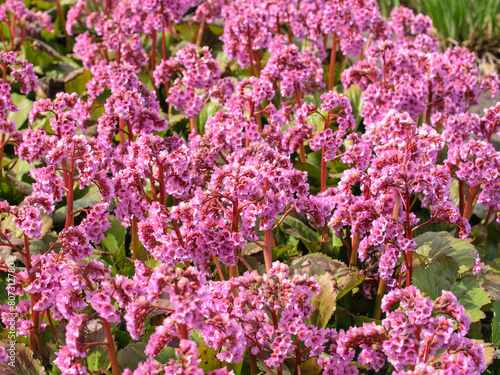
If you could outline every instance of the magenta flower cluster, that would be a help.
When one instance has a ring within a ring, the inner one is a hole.
[[[8,116],[18,111],[12,92],[27,94],[37,90],[38,78],[32,65],[17,53],[26,36],[52,27],[49,15],[24,8],[23,2],[8,0],[0,6],[0,22],[12,24],[12,49],[0,54],[0,154],[10,144],[18,158],[30,166],[31,191],[19,205],[0,200],[0,217],[11,218],[12,227],[0,226],[0,245],[18,254],[19,270],[11,289],[19,300],[14,313],[8,304],[0,307],[2,323],[7,326],[15,312],[17,332],[26,337],[33,352],[43,353],[42,334],[64,327],[53,363],[64,375],[88,374],[87,353],[97,345],[106,347],[113,375],[194,374],[234,374],[232,366],[247,359],[270,374],[314,362],[326,374],[359,374],[358,365],[376,371],[391,366],[394,375],[441,374],[480,374],[486,370],[484,347],[466,337],[471,319],[449,290],[433,301],[412,285],[417,231],[429,224],[452,224],[457,238],[466,239],[471,233],[470,220],[477,205],[484,205],[486,227],[500,211],[500,152],[495,149],[491,138],[500,134],[500,104],[486,110],[482,117],[469,111],[487,91],[495,98],[500,83],[497,74],[480,75],[473,53],[459,46],[441,52],[429,18],[402,7],[393,10],[390,22],[381,16],[376,0],[160,0],[95,2],[78,0],[67,13],[66,34],[75,36],[74,52],[91,75],[83,95],[63,92],[35,101],[23,128]],[[315,243],[294,227],[286,233],[324,250],[335,235],[346,248],[349,267],[376,265],[362,274],[374,281],[360,288],[367,298],[373,298],[382,285],[387,290],[380,307],[386,318],[344,331],[315,323],[314,317],[327,309],[315,300],[325,292],[320,275],[304,276],[277,255],[283,248],[277,233],[292,215],[322,232]],[[132,340],[145,342],[146,359],[133,368],[119,368],[113,332],[122,326]],[[126,259],[132,272],[122,272],[104,260],[103,245],[116,226],[126,232],[131,251],[113,255]],[[187,12],[190,24],[200,23],[190,42],[171,49],[166,40],[182,32]],[[221,51],[200,46],[207,23],[216,30],[222,20]],[[88,342],[83,338],[89,321],[98,319],[107,337],[105,342]],[[200,344],[214,352],[221,368],[204,372]],[[359,61],[336,76],[339,56],[360,56]],[[363,107],[357,108],[351,94],[360,88]],[[91,190],[99,198],[83,202],[76,198]],[[58,229],[47,241],[47,217]],[[175,355],[159,360],[166,347],[175,347]],[[425,220],[415,214],[415,203],[429,215]],[[482,260],[476,252],[475,274],[481,271]],[[0,346],[0,364],[8,361],[5,349]],[[458,200],[451,195],[452,184],[458,185]],[[0,258],[0,270],[7,271],[7,261]]]

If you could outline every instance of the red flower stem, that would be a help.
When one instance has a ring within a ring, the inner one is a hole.
[[[215,255],[212,254],[212,258],[215,264],[217,271],[219,275],[220,280],[223,281],[225,280],[224,276],[220,267],[220,265]]]
[[[35,350],[35,345],[38,344],[39,351],[41,356],[43,357],[43,350],[40,341],[39,336],[41,324],[40,313],[39,311],[34,310],[34,307],[38,301],[38,293],[33,293],[35,294],[30,294],[31,310],[31,318],[34,324],[34,327],[30,335],[30,341],[29,345],[30,349]],[[32,267],[30,249],[29,238],[25,233],[23,237],[24,238],[25,254],[24,259],[29,282],[31,284],[34,280],[34,276],[31,271]]]
[[[325,160],[325,146],[322,147],[321,169],[321,175],[320,188],[322,193],[326,191],[327,171],[327,163]],[[323,131],[326,131],[328,128],[330,119],[330,115],[329,113],[325,119]]]
[[[12,18],[11,23],[9,27],[10,32],[11,36],[11,40],[10,51],[13,51],[14,49],[14,45],[15,27],[15,17],[13,14]]]
[[[366,54],[367,49],[368,49],[372,39],[373,35],[373,33],[370,33],[365,46],[361,53],[360,54],[360,60],[364,60],[364,58]]]
[[[183,324],[179,324],[179,328],[180,334],[182,339],[188,340],[189,339],[189,335],[187,330],[186,325]]]
[[[463,214],[463,218],[469,220],[472,215],[472,213],[474,205],[473,201],[474,199],[474,187],[470,186],[469,186],[467,194],[467,198]]]
[[[352,238],[351,243],[351,248],[350,261],[349,266],[351,267],[356,265],[358,257],[358,253],[359,239],[360,235],[358,230],[356,232]]]
[[[165,33],[166,25],[166,21],[163,21],[162,39],[162,59],[165,60],[167,59],[166,54],[166,38]]]
[[[3,177],[3,165],[2,165],[4,149],[4,144],[6,136],[6,134],[4,133],[2,133],[0,141],[0,178]]]
[[[196,123],[195,120],[196,116],[194,116],[189,119],[190,125],[190,126],[191,133],[197,133],[196,127]]]
[[[257,78],[260,77],[260,73],[261,67],[259,53],[258,51],[252,50],[253,53],[252,54],[253,56],[255,61],[256,75]]]
[[[325,146],[322,147],[321,170],[321,178],[320,187],[322,193],[326,191],[327,171],[327,163],[325,160]],[[321,247],[322,249],[322,253],[326,253],[327,248],[326,244],[328,241],[328,231],[326,222],[322,229],[322,243]],[[324,132],[328,127],[330,117],[329,113],[325,119],[324,128]]]
[[[110,324],[109,323],[106,319],[101,318],[105,332],[107,340],[107,347],[110,360],[112,368],[112,375],[119,375],[122,373],[121,372],[117,358],[116,350],[114,342]]]
[[[334,69],[336,56],[337,42],[337,36],[335,32],[333,35],[332,47],[330,59],[329,78],[328,89],[329,91],[333,89],[334,83]]]
[[[429,126],[431,122],[431,116],[432,110],[431,112],[432,107],[432,103],[431,105],[433,95],[432,94],[432,83],[430,80],[428,83],[429,92],[428,97],[428,106],[426,116],[426,122]]]
[[[251,76],[255,77],[255,72],[254,70],[253,59],[252,49],[249,43],[248,47],[248,51],[250,64],[250,68]]]
[[[269,271],[272,267],[273,258],[272,255],[272,242],[273,232],[272,228],[270,229],[265,230],[265,248],[263,249],[266,272],[270,272]],[[267,192],[269,189],[269,183],[267,177],[265,180],[265,191]]]
[[[239,203],[237,198],[236,198],[233,203],[232,219],[231,230],[233,232],[237,232],[238,230],[239,208]],[[237,262],[234,266],[229,266],[229,278],[232,278],[239,277],[239,272],[238,265]],[[235,258],[238,259],[238,254],[236,254]]]
[[[120,144],[125,144],[125,129],[124,120],[120,118],[119,119],[119,129],[118,127],[119,133],[119,138]]]
[[[95,342],[91,343],[85,344],[84,349],[85,350],[91,347],[96,346],[102,346],[100,345],[107,346],[108,344],[108,342]]]
[[[65,229],[69,228],[70,226],[74,225],[73,201],[74,187],[74,145],[73,150],[71,157],[71,165],[69,169],[69,173],[67,175],[67,182],[66,186],[67,192],[67,212],[65,224]],[[66,167],[67,169],[67,164]]]
[[[299,150],[300,162],[305,163],[306,163],[305,148],[303,143],[301,143],[299,147]],[[301,94],[297,88],[298,87],[295,87],[294,94],[297,106],[300,107],[301,103]]]
[[[288,38],[289,43],[292,44],[293,40],[293,36],[291,28],[289,24],[286,24],[287,28],[287,32]]]
[[[69,48],[70,46],[70,40],[66,30],[66,23],[63,10],[61,6],[60,0],[55,0],[56,7],[58,16],[61,21],[61,24],[65,38],[66,43],[66,47]]]
[[[487,138],[487,142],[489,142],[491,138],[496,127],[496,125],[499,119],[497,117],[491,126],[488,132]]]
[[[203,34],[205,27],[206,21],[206,17],[207,16],[203,15],[197,35],[196,41],[196,45],[199,46],[200,46]]]
[[[258,371],[257,363],[256,358],[256,356],[250,353],[249,355],[250,359],[250,375],[257,375]]]
[[[296,358],[296,370],[295,374],[297,375],[301,375],[301,365],[302,359],[301,361],[302,352],[300,346],[300,339],[298,334],[297,333],[296,342],[295,354]]]
[[[461,214],[463,215],[465,206],[464,205],[465,198],[464,185],[464,181],[460,180],[459,181],[459,209]]]
[[[121,45],[119,45],[117,50],[116,53],[116,58],[117,64],[120,64],[121,60]],[[107,53],[106,54],[107,56]]]
[[[152,35],[152,42],[150,54],[150,65],[151,71],[152,73],[155,69],[156,55],[156,48],[157,34],[156,30],[153,30]]]
[[[132,253],[131,258],[134,260],[138,259],[137,258],[139,246],[138,231],[138,227],[137,218],[134,216],[132,220],[131,229],[131,241]]]
[[[413,232],[411,227],[410,212],[410,202],[411,196],[408,191],[408,188],[406,188],[405,197],[406,198],[404,202],[405,206],[406,218],[405,222],[406,226],[405,230],[407,239],[411,240],[413,236]],[[405,255],[407,264],[406,283],[407,288],[412,284],[412,274],[413,270],[412,261],[413,254],[412,251],[405,251]],[[394,216],[394,212],[393,211],[393,217],[395,220],[398,216]],[[398,215],[398,213],[395,214]]]
[[[488,225],[491,217],[494,211],[494,206],[490,206],[490,207],[488,211],[487,216],[486,216],[484,225],[486,229]]]
[[[50,327],[55,340],[57,341],[58,339],[57,332],[56,334],[55,328],[53,324],[52,317],[51,319],[50,312],[47,310],[45,310],[45,316],[47,317],[49,324]]]

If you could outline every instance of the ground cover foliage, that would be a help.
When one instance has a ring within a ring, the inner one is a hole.
[[[0,100],[0,300],[0,369],[3,374],[304,374],[496,374],[500,369],[500,264],[498,257],[500,238],[500,103],[478,115],[473,112],[481,95],[498,96],[499,75],[479,72],[475,54],[462,46],[442,50],[430,17],[403,7],[394,8],[386,19],[375,0],[234,0],[122,0],[53,2],[8,0],[1,3]]]

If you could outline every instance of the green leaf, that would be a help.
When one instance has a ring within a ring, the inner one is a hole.
[[[317,358],[309,358],[308,360],[302,363],[300,367],[301,369],[301,374],[304,375],[317,375],[321,374],[322,370],[323,370],[321,366],[320,367],[317,361]]]
[[[108,352],[106,346],[101,345],[90,348],[87,352],[87,366],[90,371],[94,372],[99,371],[104,372],[110,365],[110,360]]]
[[[208,102],[203,108],[200,113],[197,117],[197,129],[200,134],[204,134],[205,130],[205,125],[208,119],[209,118],[214,116],[221,107],[216,103],[214,102]]]
[[[145,349],[148,343],[145,342],[135,342],[129,344],[124,348],[117,352],[117,359],[121,369],[125,369],[127,368],[134,372],[137,368],[139,363],[147,360],[148,358],[145,353]]]
[[[357,286],[361,284],[365,277],[363,271],[356,271],[355,269],[347,267],[344,263],[340,262],[320,253],[314,253],[295,259],[290,266],[291,271],[300,274],[305,274],[306,276],[315,278],[320,275],[327,273],[331,274],[336,282],[337,296],[337,301]]]
[[[176,358],[175,352],[176,350],[175,348],[166,346],[168,347],[163,348],[160,352],[156,358],[157,361],[163,364],[166,364],[170,358],[171,359]]]
[[[87,82],[89,82],[92,77],[91,71],[85,70],[80,74],[78,75],[73,79],[68,82],[65,83],[65,90],[67,93],[71,93],[75,92],[79,95],[83,94],[86,90],[86,86]]]
[[[500,301],[494,301],[492,304],[492,308],[494,315],[491,325],[492,327],[492,342],[496,347],[500,347]]]
[[[320,328],[326,327],[335,310],[336,306],[337,293],[336,286],[336,282],[331,273],[326,273],[317,277],[317,280],[320,286],[320,290],[318,294],[315,294],[311,302],[315,310],[310,319],[313,324]]]
[[[8,119],[15,121],[16,125],[16,129],[19,130],[20,128],[25,122],[28,118],[29,113],[33,105],[33,101],[28,99],[25,95],[21,95],[16,93],[12,93],[12,101],[20,110],[16,112],[9,112]]]
[[[447,232],[427,232],[414,238],[417,245],[416,252],[423,255],[429,259],[433,258],[438,254],[443,254],[451,257],[458,265],[460,274],[474,267],[476,258],[475,248],[469,240],[456,238]]]
[[[495,273],[491,271],[488,271],[481,274],[482,280],[483,281],[482,285],[486,292],[487,291],[491,299],[498,300],[500,300],[500,275]]]
[[[433,299],[435,299],[440,296],[443,290],[450,291],[455,283],[457,277],[458,265],[451,257],[443,254],[439,254],[431,260],[429,265],[425,268],[421,267],[415,269],[413,275],[413,283],[424,293],[428,295]]]
[[[51,56],[46,52],[37,50],[33,47],[30,41],[25,41],[21,47],[21,59],[25,59],[27,60],[36,67],[43,65],[52,63],[57,60]]]
[[[0,197],[6,200],[11,204],[17,204],[21,202],[24,196],[18,191],[14,185],[11,180],[4,175],[0,175]]]
[[[127,231],[123,226],[119,220],[114,216],[110,215],[108,218],[112,226],[104,233],[105,239],[101,242],[101,246],[109,252],[118,254],[125,255],[125,239]]]
[[[198,348],[199,358],[201,361],[199,367],[206,372],[212,371],[221,368],[221,362],[216,356],[218,352],[211,348],[207,347],[204,341],[200,341]]]
[[[471,322],[475,322],[485,317],[485,314],[481,311],[481,307],[491,302],[488,293],[481,286],[477,279],[472,277],[469,277],[455,284],[451,290],[451,291],[457,298],[460,305],[464,306],[466,313],[470,314],[471,318]]]
[[[284,220],[282,224],[283,230],[285,233],[291,235],[291,236],[301,240],[308,250],[308,251],[313,253],[321,251],[321,234],[318,233],[318,231],[314,230],[305,224],[300,220],[289,215]]]
[[[13,366],[9,366],[10,359],[9,357],[9,362],[0,364],[0,373],[3,375],[39,375],[40,371],[44,372],[44,368],[41,364],[39,360],[33,358],[33,352],[28,347],[23,344],[16,342],[14,346],[15,346],[15,359],[13,363],[12,362]],[[10,346],[10,342],[3,339],[0,343],[7,351]],[[6,353],[9,355],[9,352]]]
[[[99,189],[95,185],[91,185],[79,190],[78,188],[74,190],[74,196],[73,211],[89,208],[99,202],[101,198]],[[55,210],[53,216],[54,222],[59,223],[64,221],[66,217],[67,207],[66,205]]]

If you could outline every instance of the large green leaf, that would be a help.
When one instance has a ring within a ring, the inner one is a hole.
[[[304,274],[310,277],[316,277],[325,273],[330,273],[336,282],[337,296],[337,300],[341,298],[357,286],[362,283],[365,277],[363,271],[357,271],[356,269],[350,268],[340,261],[331,258],[321,253],[314,253],[296,259],[292,262],[290,267],[292,271],[300,274]]]
[[[284,220],[282,224],[283,231],[287,234],[302,241],[303,245],[304,244],[310,253],[319,252],[321,249],[321,235],[318,231],[314,230],[308,226],[300,220],[290,215],[288,215]]]
[[[460,305],[464,306],[466,313],[470,314],[471,318],[471,322],[475,322],[485,317],[485,314],[481,311],[481,307],[490,303],[489,293],[483,289],[478,280],[474,277],[470,277],[456,283],[451,290],[451,291],[457,298]]]
[[[9,112],[8,119],[14,120],[16,124],[16,128],[18,131],[25,122],[28,118],[28,116],[33,104],[33,101],[28,99],[25,95],[21,95],[16,93],[12,93],[12,101],[20,110],[16,112]]]
[[[201,111],[197,117],[197,129],[200,134],[204,134],[205,130],[205,125],[208,119],[209,118],[214,116],[221,107],[216,103],[214,102],[209,102],[203,107]]]
[[[117,358],[121,369],[123,370],[127,368],[134,372],[137,368],[139,363],[147,360],[148,358],[145,353],[145,349],[147,345],[147,342],[135,342],[129,344],[124,348],[117,352]]]
[[[415,269],[413,275],[413,282],[420,290],[434,299],[440,296],[443,290],[449,291],[455,283],[457,276],[458,266],[455,260],[450,257],[443,254],[439,254],[431,260],[430,264],[426,267],[420,267]]]
[[[127,231],[123,226],[119,220],[114,216],[110,215],[108,218],[112,226],[104,233],[105,239],[101,242],[101,246],[108,251],[116,254],[125,255],[125,239]]]
[[[310,319],[311,323],[321,328],[326,327],[336,307],[337,292],[336,287],[336,282],[331,273],[326,273],[317,277],[317,280],[320,285],[320,292],[313,296],[312,303],[315,309]]]
[[[492,342],[496,347],[500,347],[500,301],[494,301],[492,304],[492,308],[494,315],[492,322]]]
[[[15,343],[15,360],[13,366],[9,366],[9,362],[7,363],[0,364],[0,373],[3,375],[38,375],[41,370],[43,374],[44,369],[39,360],[33,358],[33,352],[26,345],[19,343]],[[9,342],[3,340],[0,341],[0,345],[7,349],[10,347]]]
[[[476,258],[475,248],[469,240],[456,238],[447,232],[427,232],[414,238],[417,245],[417,249],[416,252],[430,259],[434,258],[438,254],[443,254],[451,257],[458,264],[460,273],[464,272],[474,267]]]
[[[198,346],[199,359],[201,360],[199,367],[206,372],[212,371],[221,368],[221,362],[216,356],[218,352],[211,348],[207,347],[204,341],[201,341]]]
[[[343,263],[320,253],[314,253],[296,259],[291,263],[290,268],[292,272],[315,278],[320,283],[320,290],[318,294],[314,296],[312,303],[315,309],[310,321],[319,327],[325,327],[328,323],[336,308],[336,301],[340,299],[364,280],[364,273],[350,268]]]
[[[110,360],[108,352],[106,346],[102,345],[98,345],[100,346],[95,346],[91,348],[87,352],[87,366],[90,371],[95,372],[99,371],[100,373],[105,372],[110,365]]]
[[[84,93],[86,90],[86,86],[87,82],[89,82],[92,77],[92,75],[89,70],[85,70],[80,74],[76,75],[77,76],[73,79],[67,82],[65,82],[65,90],[67,93],[71,93],[75,92],[80,95]]]
[[[74,190],[74,196],[73,211],[88,208],[98,203],[101,198],[99,189],[94,185],[90,185],[80,190],[78,188]],[[53,216],[54,222],[59,223],[64,221],[66,217],[67,207],[66,205],[55,210]]]

